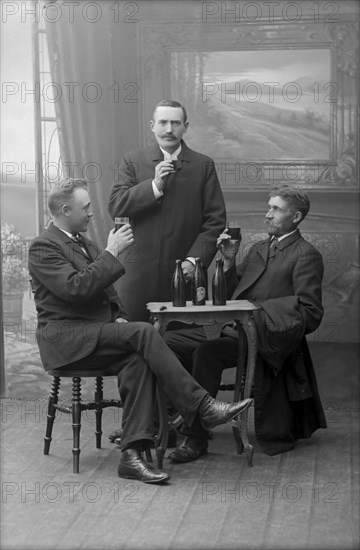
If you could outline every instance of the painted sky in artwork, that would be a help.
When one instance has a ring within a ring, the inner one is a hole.
[[[331,103],[336,101],[336,84],[331,82],[331,52],[326,49],[275,49],[271,50],[205,52],[204,61],[204,75],[202,85],[202,112],[194,112],[194,124],[189,137],[194,146],[200,139],[208,154],[223,158],[273,160],[326,160],[330,158],[330,121]]]
[[[320,78],[330,80],[330,50],[319,50],[270,50],[211,52],[206,62],[206,77],[221,76],[226,80],[233,80],[237,78],[252,80],[257,82],[276,81],[282,85],[305,76],[316,82]]]

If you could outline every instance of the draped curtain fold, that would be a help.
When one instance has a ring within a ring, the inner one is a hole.
[[[90,237],[103,246],[106,242],[106,236],[113,223],[107,211],[108,198],[114,178],[114,163],[118,160],[115,130],[116,110],[120,106],[115,100],[115,94],[112,64],[111,39],[111,26],[108,17],[104,16],[94,25],[83,18],[70,23],[63,17],[56,22],[48,23],[46,28],[52,79],[59,97],[55,104],[58,129],[59,129],[62,169],[64,177],[84,177],[88,182],[94,215],[88,231]]]

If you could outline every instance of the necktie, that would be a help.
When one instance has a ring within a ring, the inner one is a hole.
[[[77,234],[73,234],[71,238],[76,242],[82,247],[85,247],[85,242],[83,237],[78,232]]]
[[[83,237],[81,234],[78,233],[71,236],[72,240],[78,244],[86,255],[90,258],[89,254],[86,247],[84,238]]]
[[[270,250],[274,250],[278,241],[278,239],[279,238],[275,237],[271,240],[270,246]]]
[[[270,243],[269,252],[269,258],[271,258],[275,255],[275,251],[277,246],[278,240],[278,238],[274,237]]]

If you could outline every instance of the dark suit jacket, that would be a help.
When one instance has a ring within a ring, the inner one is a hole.
[[[254,244],[243,261],[237,268],[233,267],[226,273],[228,294],[228,298],[249,300],[262,308],[254,314],[259,336],[259,351],[255,374],[254,388],[255,406],[255,428],[257,437],[268,454],[273,454],[292,448],[297,438],[310,436],[313,431],[320,427],[325,428],[326,423],[318,391],[315,374],[306,340],[304,335],[313,332],[320,324],[323,314],[321,285],[324,271],[322,255],[296,231],[278,243],[274,256],[269,259],[269,238]],[[269,330],[264,330],[264,323],[269,322],[269,327],[276,318],[274,333]]]
[[[112,284],[124,273],[124,266],[108,252],[100,250],[96,244],[85,238],[86,246],[89,256],[84,253],[80,246],[59,229],[51,224],[41,235],[32,241],[29,251],[29,268],[38,316],[37,336],[43,367],[47,370],[63,366],[88,356],[95,348],[100,329],[103,324],[114,320],[118,317],[126,317],[126,312]]]
[[[167,186],[162,199],[155,200],[152,185],[156,165],[163,160],[163,154],[157,144],[126,154],[121,161],[117,180],[112,189],[109,200],[109,212],[112,217],[121,216],[129,217],[134,232],[135,246],[125,254],[124,261],[126,273],[119,283],[120,293],[131,320],[148,320],[146,303],[152,301],[171,301],[171,282],[176,259],[184,260],[188,256],[201,258],[207,268],[216,254],[216,241],[218,236],[225,227],[226,219],[224,200],[217,176],[213,160],[206,156],[190,149],[182,141],[182,149],[178,159],[176,173],[168,176]]]

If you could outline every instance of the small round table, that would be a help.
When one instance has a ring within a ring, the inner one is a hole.
[[[235,384],[234,389],[234,401],[250,398],[254,377],[257,349],[257,336],[253,316],[253,312],[259,308],[247,300],[228,300],[226,305],[218,306],[213,305],[211,301],[207,301],[204,306],[195,306],[191,302],[187,302],[185,307],[174,307],[171,302],[151,302],[146,305],[150,312],[153,325],[162,336],[171,321],[178,321],[188,324],[195,324],[214,327],[218,335],[223,325],[231,321],[235,322],[239,336],[239,342]],[[248,465],[252,466],[254,447],[249,443],[247,431],[248,408],[233,421],[233,432],[237,447],[237,454],[246,453]],[[158,464],[162,464],[162,460],[166,450],[168,431],[168,416],[160,418],[160,429],[156,444],[156,449]],[[162,411],[166,411],[165,397],[159,385],[157,385],[158,396]],[[247,346],[243,346],[243,332],[246,336]],[[245,364],[246,354],[247,359]]]

